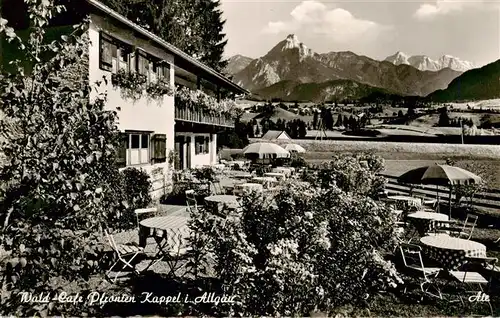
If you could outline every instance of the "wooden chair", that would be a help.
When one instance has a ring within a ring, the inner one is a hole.
[[[462,283],[468,293],[472,294],[472,296],[477,295],[478,293],[484,293],[488,298],[481,301],[487,302],[490,308],[491,313],[493,316],[493,309],[489,300],[489,292],[493,275],[494,274],[490,272],[489,278],[485,278],[482,274],[473,269],[492,268],[494,269],[498,259],[490,257],[465,257],[466,263],[461,267],[465,269],[463,270],[450,271],[449,274],[456,280]],[[461,294],[460,299],[463,305],[466,305]],[[471,303],[471,298],[470,296],[467,303]],[[486,285],[486,288],[482,287]]]
[[[420,280],[420,288],[422,292],[431,296],[436,297],[442,299],[442,295],[440,290],[436,283],[436,279],[439,274],[443,269],[439,267],[428,267],[424,266],[424,265],[421,253],[422,248],[417,245],[405,243],[401,243],[399,247],[405,267],[417,273]],[[434,294],[428,291],[432,288],[438,293]],[[406,293],[406,287],[405,290]]]
[[[107,272],[106,277],[110,278],[109,275],[112,271],[117,265],[121,265],[121,269],[116,273],[112,283],[116,282],[117,277],[122,273],[121,271],[126,268],[132,268],[137,275],[139,273],[131,263],[135,257],[144,251],[144,249],[138,246],[125,244],[116,244],[116,243],[112,235],[106,230],[104,232],[107,238],[108,242],[112,248],[117,258],[116,262],[115,262]]]
[[[188,211],[189,212],[193,211],[191,210],[193,209],[197,210],[198,208],[197,199],[196,201],[195,191],[191,189],[192,190],[189,190],[185,191],[186,199],[186,203]]]
[[[210,184],[210,191],[215,195],[222,195],[223,193],[222,188],[219,181],[211,181]]]

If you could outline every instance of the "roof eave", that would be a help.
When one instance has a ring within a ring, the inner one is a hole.
[[[86,0],[89,4],[105,13],[109,15],[147,37],[153,40],[158,44],[162,46],[176,56],[185,60],[215,77],[242,94],[250,94],[249,91],[236,84],[220,73],[190,56],[186,53],[165,41],[160,38],[151,32],[137,25],[120,14],[96,0]]]

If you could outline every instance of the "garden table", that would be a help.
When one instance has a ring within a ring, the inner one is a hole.
[[[425,235],[425,233],[431,232],[434,228],[434,221],[449,221],[449,215],[439,213],[422,211],[418,211],[407,216],[409,220],[416,228],[420,235]]]
[[[420,207],[421,205],[421,200],[418,198],[413,197],[409,196],[400,195],[397,195],[393,196],[389,196],[386,198],[390,201],[395,201],[397,205],[398,209],[403,209],[406,207],[405,206],[401,206],[401,204],[407,205],[407,206],[411,206]]]
[[[239,174],[235,174],[233,177],[237,179],[249,179],[253,177],[251,174],[247,173],[237,173]]]
[[[213,166],[215,169],[222,170],[226,167],[225,166],[224,164],[214,164]]]
[[[270,173],[264,173],[264,176],[267,177],[276,178],[278,180],[284,180],[286,178],[286,174],[282,173],[272,172],[268,172]]]
[[[294,169],[293,168],[283,167],[275,167],[277,168],[273,168],[272,171],[274,173],[281,173],[286,175],[287,176],[291,176],[294,171]]]
[[[236,209],[239,205],[238,201],[238,197],[234,195],[215,195],[211,196],[205,197],[205,202],[206,200],[207,204],[215,205],[219,207],[223,206],[221,205],[225,205],[228,207],[232,209]]]
[[[438,234],[422,237],[420,240],[425,249],[425,253],[431,258],[439,262],[445,269],[453,270],[458,268],[465,263],[465,257],[486,257],[486,249],[485,245],[480,243],[450,236],[446,234]]]
[[[267,187],[271,184],[277,183],[278,181],[276,178],[272,177],[255,177],[251,179],[256,183],[258,183],[262,184],[266,187]]]
[[[185,241],[189,236],[189,229],[187,225],[188,217],[182,216],[174,216],[167,216],[148,218],[140,221],[139,234],[139,245],[142,247],[146,247],[148,237],[153,237],[155,240],[158,247],[158,251],[151,263],[145,268],[147,269],[158,262],[166,258],[168,259],[172,256],[172,252],[180,252],[181,249],[185,247]]]
[[[262,184],[256,183],[243,183],[241,184],[236,184],[235,187],[235,192],[240,193],[242,193],[246,191],[254,191],[261,192],[263,191],[263,187]]]

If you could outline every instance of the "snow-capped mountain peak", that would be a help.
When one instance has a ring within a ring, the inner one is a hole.
[[[434,60],[424,55],[419,55],[409,56],[399,51],[397,53],[386,58],[385,60],[396,65],[405,64],[410,65],[422,71],[438,71],[445,68],[449,68],[453,70],[463,72],[475,68],[474,64],[470,62],[459,59],[450,55],[444,55],[440,58],[438,60]]]
[[[299,48],[301,44],[298,38],[295,34],[289,34],[285,40],[285,44],[282,49],[283,50],[297,48]]]
[[[409,62],[408,63],[409,56],[404,53],[400,51],[399,51],[395,53],[395,54],[388,57],[384,60],[396,65],[407,64],[408,66]]]

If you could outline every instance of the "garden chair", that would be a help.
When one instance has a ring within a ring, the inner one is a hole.
[[[463,224],[462,227],[456,228],[450,227],[452,228],[445,229],[451,232],[451,235],[455,236],[469,240],[470,239],[477,224],[478,219],[478,215],[467,214],[466,219]],[[472,222],[472,226],[468,226],[469,221]]]
[[[210,184],[210,191],[215,195],[222,195],[223,193],[221,186],[219,181],[211,181]]]
[[[195,191],[191,189],[191,190],[185,190],[187,209],[188,207],[188,211],[191,211],[192,208],[197,209],[198,207],[196,198],[195,193]]]
[[[112,235],[106,230],[103,230],[107,238],[108,242],[113,250],[117,258],[116,262],[115,262],[107,272],[106,277],[110,278],[109,275],[117,265],[121,265],[121,269],[116,273],[112,283],[116,282],[117,278],[123,272],[120,272],[126,268],[132,268],[137,275],[139,273],[131,263],[135,257],[144,251],[144,249],[138,246],[125,244],[116,244],[116,243]]]
[[[187,231],[187,227],[182,229],[171,229],[168,237],[170,248],[168,252],[168,256],[164,259],[169,269],[169,273],[166,275],[173,275],[179,277],[185,276],[183,275],[188,273],[185,271],[182,275],[178,275],[178,270],[185,269],[189,262],[190,254],[191,249],[186,238],[190,236],[183,232]]]
[[[489,278],[485,278],[481,273],[475,270],[494,268],[498,260],[497,258],[489,257],[465,257],[466,262],[462,267],[464,270],[449,271],[449,275],[454,279],[462,283],[468,293],[473,297],[480,294],[484,294],[488,297],[480,302],[487,302],[490,308],[491,313],[493,316],[493,309],[489,300],[489,292],[493,276],[493,273],[490,272]],[[462,295],[460,295],[460,300],[464,306],[465,304]],[[467,302],[471,304],[471,297],[468,297]]]
[[[417,245],[407,243],[403,243],[399,246],[403,261],[405,267],[409,269],[418,273],[420,281],[420,288],[422,292],[431,296],[436,297],[442,299],[442,295],[440,290],[436,283],[436,279],[439,274],[443,269],[439,267],[425,267],[423,261],[421,253],[422,248]],[[429,291],[432,287],[437,294],[434,294]]]

